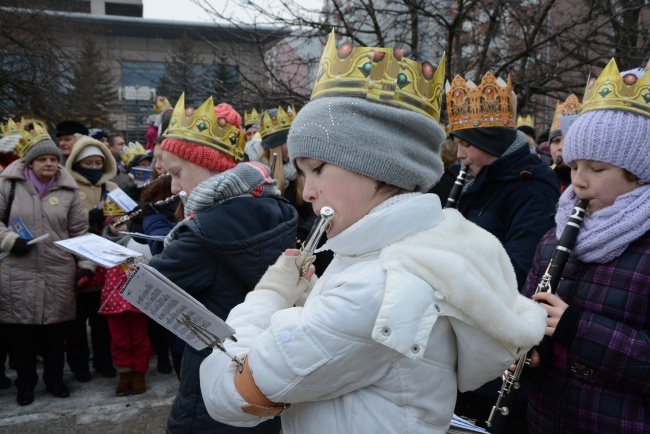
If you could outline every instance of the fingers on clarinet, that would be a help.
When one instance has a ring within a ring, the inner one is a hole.
[[[299,256],[300,252],[298,249],[286,249],[285,251],[285,255],[288,256]]]

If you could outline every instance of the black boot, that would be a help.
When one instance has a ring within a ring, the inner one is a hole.
[[[19,389],[17,395],[17,402],[19,406],[26,406],[32,404],[34,400],[34,391],[35,390],[27,388],[29,389]]]

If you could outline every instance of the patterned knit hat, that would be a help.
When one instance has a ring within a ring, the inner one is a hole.
[[[563,158],[567,164],[577,159],[585,159],[605,162],[626,169],[646,183],[650,183],[650,118],[620,110],[595,110],[580,115],[574,123],[565,138],[562,153]]]

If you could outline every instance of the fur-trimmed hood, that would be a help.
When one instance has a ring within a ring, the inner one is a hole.
[[[117,169],[116,161],[107,146],[101,142],[88,136],[84,136],[76,141],[66,162],[65,167],[79,184],[91,185],[87,179],[73,169],[75,158],[81,153],[83,149],[89,146],[94,146],[101,150],[104,156],[103,175],[97,183],[98,186],[108,181],[115,176]]]

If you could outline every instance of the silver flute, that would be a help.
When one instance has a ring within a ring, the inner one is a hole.
[[[150,180],[140,185],[136,185],[138,189],[142,189],[147,187],[162,180],[169,178],[171,175],[167,173],[165,173],[160,175],[156,178]]]
[[[301,266],[301,276],[304,276],[316,258],[314,253],[323,234],[329,230],[332,218],[333,218],[335,213],[332,207],[328,206],[325,206],[321,208],[319,217],[313,225],[308,236],[301,246],[300,252],[300,256],[303,257],[303,262]]]
[[[169,197],[163,200],[158,201],[151,204],[154,208],[159,207],[174,201],[178,199],[182,199],[188,194],[184,191],[182,191],[175,195]],[[131,219],[140,215],[144,212],[142,207],[137,209],[129,214],[125,215],[117,220],[114,225],[116,227],[121,225],[131,220]]]

